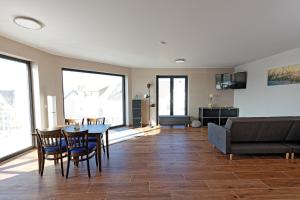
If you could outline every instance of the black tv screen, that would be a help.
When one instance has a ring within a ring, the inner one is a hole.
[[[223,74],[216,74],[216,88],[217,90],[232,89],[244,89],[246,88],[247,78],[247,72],[236,72],[238,73],[230,74],[229,73]]]
[[[230,82],[232,82],[231,87],[233,89],[246,89],[247,81],[247,72],[237,72],[235,73],[234,73],[232,77],[232,81]]]
[[[231,77],[232,75],[228,73],[224,74],[216,74],[216,89],[219,90],[230,89],[231,87]]]

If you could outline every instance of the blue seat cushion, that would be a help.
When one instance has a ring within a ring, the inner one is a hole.
[[[59,152],[59,146],[47,146],[45,147],[44,148],[45,152],[48,153],[52,153]],[[62,146],[61,150],[63,151],[61,152],[65,152],[67,150],[66,146]]]
[[[70,151],[72,154],[85,153],[86,149],[85,147],[74,147],[76,148],[72,148]],[[90,143],[89,142],[88,147],[89,152],[94,151],[92,150],[96,149],[96,143]]]
[[[65,139],[61,139],[61,143],[62,147],[67,147],[67,144]]]

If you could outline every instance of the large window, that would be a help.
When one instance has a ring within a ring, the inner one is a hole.
[[[15,153],[23,150],[28,148],[32,146],[32,134],[31,101],[30,76],[29,63],[27,62],[11,58],[4,56],[0,56],[0,150],[0,160],[4,159],[9,156]]]
[[[125,92],[124,87],[125,77],[122,75],[109,74],[85,71],[74,70],[68,69],[63,69],[63,81],[64,103],[64,110],[65,118],[69,118],[80,119],[90,117],[106,117],[106,122],[113,126],[125,125],[125,108],[124,104],[125,100]]]
[[[160,116],[165,115],[163,116],[182,115],[186,115],[187,113],[187,76],[157,76],[157,89],[158,115]]]

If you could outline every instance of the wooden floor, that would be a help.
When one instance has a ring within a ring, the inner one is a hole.
[[[156,200],[211,199],[300,199],[300,159],[290,160],[285,160],[284,155],[272,156],[235,156],[233,162],[213,148],[207,141],[207,129],[182,128],[174,129],[165,128],[160,130],[152,131],[148,135],[117,144],[111,146],[110,161],[103,157],[103,170],[101,174],[96,170],[94,159],[92,165],[92,179],[88,178],[85,164],[80,164],[78,169],[71,164],[70,179],[61,178],[59,165],[55,166],[48,160],[43,179],[39,176],[37,170],[37,157],[35,151],[0,166],[0,200],[27,199],[90,199],[115,199],[119,200],[126,199],[152,199]]]

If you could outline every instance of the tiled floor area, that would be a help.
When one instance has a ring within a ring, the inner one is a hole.
[[[191,128],[164,128],[148,132],[147,135],[112,145],[110,153],[110,161],[103,157],[103,168],[102,173],[97,172],[94,159],[92,165],[92,178],[88,179],[86,168],[86,164],[79,164],[79,169],[71,165],[70,176],[68,180],[60,175],[60,165],[54,166],[53,162],[47,161],[43,178],[39,177],[37,170],[37,157],[35,151],[0,166],[0,200],[27,199],[87,199],[91,200],[96,199],[152,199],[156,200],[211,199],[300,199],[300,159],[290,160],[285,160],[284,155],[272,156],[234,156],[233,162],[213,148],[207,141],[207,130]]]

